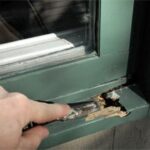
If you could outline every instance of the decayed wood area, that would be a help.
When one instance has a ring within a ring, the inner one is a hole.
[[[150,119],[142,119],[144,120],[140,120],[126,124],[118,126],[114,128],[104,131],[99,132],[95,134],[80,138],[76,140],[57,146],[50,149],[48,150],[150,150]]]

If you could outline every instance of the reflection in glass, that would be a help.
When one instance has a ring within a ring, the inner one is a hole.
[[[39,0],[9,0],[5,1],[0,1],[0,43],[6,43],[22,39],[53,33],[57,34],[58,37],[66,39],[71,42],[76,46],[81,45],[86,45],[88,42],[88,47],[90,47],[89,40],[90,42],[93,35],[94,28],[93,23],[94,25],[94,21],[93,4],[94,0]]]

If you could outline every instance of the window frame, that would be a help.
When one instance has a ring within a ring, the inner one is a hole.
[[[132,19],[133,13],[133,8],[134,0],[128,0],[121,2],[119,0],[115,0],[115,2],[111,2],[111,0],[101,0],[101,3],[99,3],[99,8],[101,9],[99,19],[100,29],[98,30],[99,34],[99,50],[100,56],[94,53],[86,57],[85,53],[82,50],[82,57],[76,60],[72,59],[71,61],[67,62],[63,62],[60,64],[58,60],[57,63],[52,66],[48,64],[49,65],[39,67],[34,69],[33,67],[28,71],[24,70],[17,75],[15,71],[12,74],[8,73],[7,76],[1,76],[1,80],[0,83],[9,90],[12,91],[12,90],[19,91],[27,95],[33,99],[39,99],[47,100],[56,99],[59,97],[80,91],[89,89],[108,83],[112,81],[119,80],[125,77],[127,72],[128,60],[130,40]],[[113,19],[111,15],[115,14],[119,11],[118,7],[122,7],[122,13],[117,14]],[[45,92],[38,93],[42,87]],[[54,90],[58,88],[63,90],[57,92]],[[55,58],[59,58],[56,53]],[[61,76],[56,77],[59,73]],[[126,20],[126,23],[121,21]],[[67,82],[68,86],[65,85],[67,84],[63,81]],[[30,85],[30,88],[25,87]],[[24,65],[30,65],[29,63]],[[37,60],[36,61],[32,64],[35,64]],[[122,37],[120,40],[120,36]],[[18,68],[18,66],[15,67]]]
[[[36,100],[49,101],[59,102],[63,103],[67,103],[84,101],[88,98],[122,85],[127,82],[128,61],[129,57],[130,49],[129,47],[130,43],[131,31],[133,12],[134,0],[123,0],[125,1],[116,0],[112,2],[112,0],[101,0],[100,6],[101,10],[99,18],[100,25],[99,28],[99,47],[98,51],[99,55],[96,53],[81,58],[77,60],[72,60],[68,62],[64,62],[60,64],[56,64],[52,66],[48,65],[28,72],[22,72],[21,74],[15,75],[15,74],[10,77],[4,78],[0,80],[0,84],[4,86],[7,90],[12,91],[16,91],[21,92],[25,94],[32,99]],[[149,106],[142,97],[139,96],[138,93],[133,92],[134,90],[130,89],[133,93],[133,97],[129,94],[125,95],[128,100],[124,99],[122,103],[129,106],[129,107],[132,112],[133,113],[124,119],[110,118],[112,119],[101,118],[97,120],[90,122],[85,122],[81,121],[74,122],[75,124],[74,128],[71,127],[66,129],[66,127],[63,123],[61,126],[61,132],[52,134],[48,140],[44,142],[43,146],[46,145],[54,145],[85,135],[90,134],[99,130],[103,130],[117,125],[123,123],[136,119],[141,118],[146,116],[149,108]],[[86,132],[81,130],[85,127],[88,131]],[[51,124],[47,126],[51,129]],[[80,134],[76,135],[76,134],[78,130]],[[64,140],[60,141],[62,136]],[[135,98],[138,96],[140,100]],[[53,142],[49,141],[53,138]],[[129,91],[126,88],[125,91]],[[53,127],[57,128],[57,125]],[[72,133],[73,129],[75,132]],[[133,100],[130,100],[131,97]],[[61,124],[60,122],[57,124]]]
[[[35,70],[49,66],[50,67],[52,67],[56,65],[60,65],[64,63],[68,63],[74,60],[75,61],[83,58],[87,58],[96,55],[95,48],[95,43],[93,39],[95,39],[95,27],[97,9],[96,11],[94,11],[96,3],[99,2],[94,0],[94,4],[93,5],[92,0],[89,0],[89,5],[92,4],[90,7],[92,17],[94,14],[95,16],[90,19],[94,22],[89,25],[93,30],[93,34],[90,31],[88,39],[93,43],[89,51],[89,45],[82,45],[76,46],[75,40],[75,36],[71,37],[71,41],[66,39],[61,35],[65,34],[63,32],[57,33],[52,33],[40,36],[38,36],[26,39],[22,39],[17,41],[6,43],[0,45],[0,60],[1,58],[0,67],[1,67],[0,74],[0,79],[6,78],[9,77],[27,72]],[[86,32],[84,31],[88,29],[75,29],[80,31],[66,31],[65,33],[66,34],[66,32],[68,37],[71,33],[76,35],[77,37],[79,32]]]

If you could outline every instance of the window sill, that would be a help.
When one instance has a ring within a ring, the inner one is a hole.
[[[64,122],[57,122],[47,125],[49,129],[50,133],[50,134],[47,140],[46,140],[42,143],[40,148],[46,148],[54,146],[71,140],[94,133],[98,131],[107,129],[118,125],[121,124],[131,121],[146,117],[148,115],[149,105],[145,100],[141,93],[136,85],[134,85],[129,87],[123,88],[124,89],[118,91],[121,97],[120,96],[120,101],[126,108],[129,113],[130,111],[130,113],[127,117],[121,118],[117,117],[109,118],[100,118],[92,121],[86,122],[85,123],[84,119],[73,120]]]

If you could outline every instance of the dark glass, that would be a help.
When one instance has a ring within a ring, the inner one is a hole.
[[[0,3],[0,43],[5,43],[37,36],[51,33],[55,33],[62,38],[67,39],[78,44],[88,43],[92,30],[92,20],[93,14],[90,0],[2,0]]]

